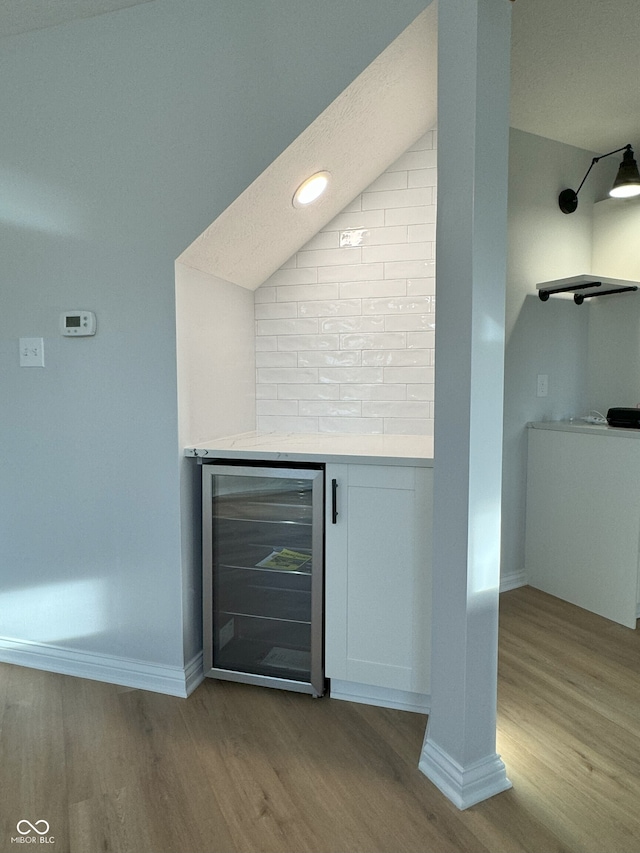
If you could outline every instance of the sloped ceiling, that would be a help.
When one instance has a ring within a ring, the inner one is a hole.
[[[246,288],[254,290],[359,194],[437,121],[437,19],[433,3],[344,91],[213,223],[179,258],[179,262]],[[322,169],[331,173],[330,186],[319,201],[302,210],[293,207],[292,198],[296,189],[305,178]]]
[[[518,0],[513,4],[512,25],[511,94],[511,125],[522,130],[592,151],[604,153],[629,143],[640,144],[640,5],[637,0],[616,0],[612,3],[593,0]]]

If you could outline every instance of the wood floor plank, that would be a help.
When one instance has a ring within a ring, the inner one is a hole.
[[[40,829],[45,825],[37,823],[45,820],[49,825],[49,833],[45,837],[65,838],[68,834],[66,763],[62,725],[61,677],[52,673],[27,670],[16,667],[5,667],[4,672],[4,702],[0,710],[0,850],[9,849],[11,837],[19,837],[17,823],[25,819]],[[38,837],[32,832],[27,832],[28,837]]]
[[[417,769],[426,718],[422,715],[208,679],[186,700],[0,664],[0,851],[10,853],[18,819],[48,820],[56,840],[48,849],[61,853],[451,853],[640,853],[640,632],[632,631],[527,587],[501,595],[497,746],[515,788],[460,813]]]

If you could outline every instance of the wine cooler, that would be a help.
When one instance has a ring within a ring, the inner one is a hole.
[[[261,463],[254,466],[215,463],[203,465],[203,595],[204,671],[206,676],[310,693],[317,697],[324,693],[323,638],[324,537],[323,532],[324,474],[320,467],[279,467]]]

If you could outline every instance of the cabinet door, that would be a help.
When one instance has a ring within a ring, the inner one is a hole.
[[[525,567],[528,584],[630,628],[636,628],[640,527],[640,444],[637,440],[599,434],[594,435],[541,429],[529,429],[527,491]]]
[[[429,693],[431,586],[432,469],[405,466],[368,465],[327,465],[326,570],[326,617],[325,664],[328,677],[383,687],[420,693]],[[333,480],[336,484],[337,516],[334,523],[332,493]]]

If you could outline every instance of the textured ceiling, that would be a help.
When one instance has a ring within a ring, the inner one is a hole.
[[[590,150],[604,152],[630,142],[640,147],[640,0],[518,0],[513,5],[511,125],[520,129]],[[78,18],[89,17],[151,1],[147,0],[0,0],[0,37],[50,27]]]
[[[248,188],[185,253],[183,261],[253,287],[286,259],[397,157],[435,118],[434,76],[426,82],[435,61],[435,2]],[[513,4],[511,126],[601,154],[629,143],[640,150],[640,0],[518,0]],[[73,19],[98,15],[152,0],[0,0],[0,37],[57,25]],[[308,174],[320,168],[334,172],[333,191],[320,203],[292,220],[291,189]],[[260,249],[261,269],[247,269],[248,246]],[[273,223],[274,204],[284,228],[262,234],[260,221]],[[223,265],[215,245],[238,246],[238,258],[228,253]],[[386,83],[391,80],[401,98],[383,101],[382,93],[390,90]],[[255,215],[262,208],[269,209],[266,218]],[[425,121],[414,124],[416,113]],[[409,104],[412,91],[420,94]],[[414,83],[402,84],[403,75]]]
[[[638,145],[640,140],[640,3],[636,0],[518,0],[513,6],[512,31],[511,126],[525,131],[597,152],[604,153],[629,143]]]
[[[59,25],[75,19],[91,17],[116,10],[141,4],[151,0],[0,0],[0,37],[9,36]]]
[[[437,9],[433,3],[414,20],[213,223],[179,258],[180,262],[247,288],[255,289],[348,204],[437,121],[436,65],[437,61]],[[329,187],[319,201],[304,209],[293,208],[293,193],[304,179],[321,169],[331,173]]]

